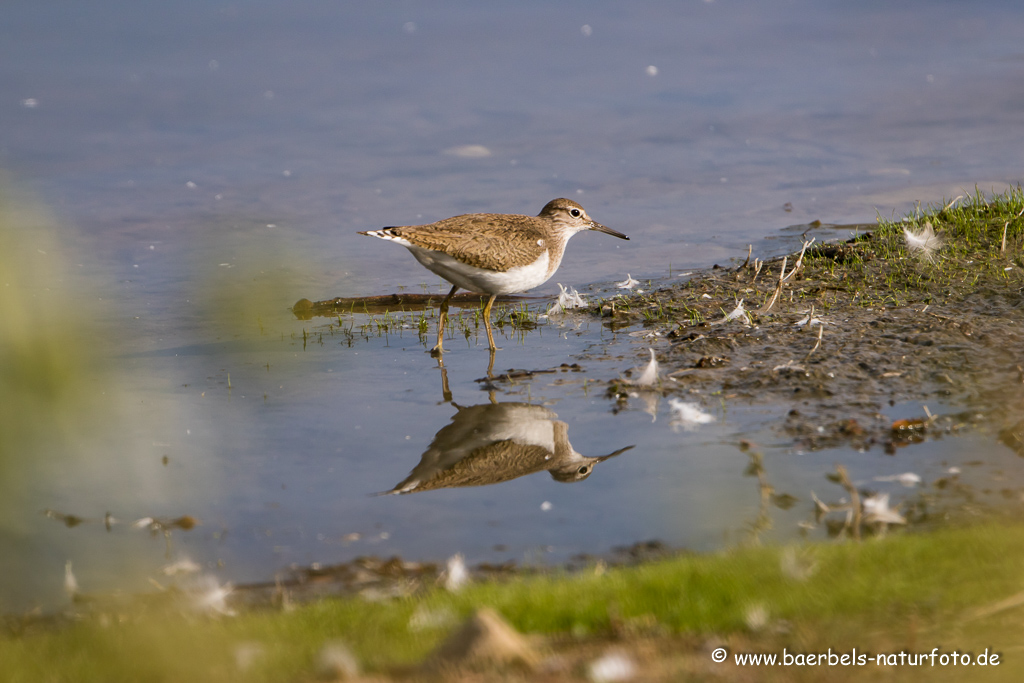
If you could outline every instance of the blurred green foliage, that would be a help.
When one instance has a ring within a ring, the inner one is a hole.
[[[0,500],[8,501],[19,491],[20,474],[88,425],[100,391],[94,384],[96,334],[87,312],[91,303],[71,283],[64,246],[58,239],[53,222],[30,201],[16,199],[0,179]]]

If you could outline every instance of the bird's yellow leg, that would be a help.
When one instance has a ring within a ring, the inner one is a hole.
[[[490,315],[493,304],[497,296],[492,294],[484,308],[483,314],[489,345],[489,349],[492,351],[498,350],[494,342],[493,337],[490,319]]]
[[[438,326],[437,341],[435,346],[430,352],[432,356],[437,357],[443,355],[443,345],[442,347],[444,329],[449,308],[449,301],[459,288],[456,284],[449,292],[442,302],[440,306]]]
[[[487,369],[487,379],[493,379],[493,367],[496,355],[496,349],[489,349],[489,361]],[[491,402],[496,403],[493,397],[493,393],[492,391]]]

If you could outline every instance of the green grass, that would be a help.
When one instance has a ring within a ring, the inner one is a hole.
[[[664,633],[727,636],[738,633],[757,650],[758,636],[746,627],[751,607],[764,607],[772,623],[787,623],[791,634],[781,642],[799,641],[800,647],[850,646],[834,638],[870,633],[873,642],[901,648],[909,622],[916,624],[916,646],[967,646],[959,627],[967,613],[1024,590],[1024,525],[987,524],[920,534],[905,533],[859,543],[825,543],[803,546],[799,552],[817,568],[805,581],[789,577],[782,567],[783,548],[748,547],[710,555],[686,556],[629,568],[516,578],[510,581],[478,583],[455,595],[436,589],[419,596],[373,603],[357,599],[329,599],[288,612],[251,612],[232,618],[210,619],[170,612],[119,611],[69,626],[37,629],[0,638],[0,681],[147,681],[292,680],[312,673],[315,654],[326,641],[340,639],[349,645],[367,670],[385,670],[418,662],[445,636],[451,627],[415,630],[409,626],[413,613],[446,614],[461,618],[482,605],[492,606],[523,633],[571,635],[577,639],[608,636],[622,623],[638,622]],[[257,665],[240,672],[234,658],[238,647],[256,643],[263,650]],[[971,629],[993,634],[992,648],[1006,647],[983,618],[971,623]],[[776,647],[778,635],[765,638]]]
[[[1018,297],[1024,286],[1024,189],[1019,187],[988,198],[980,192],[928,208],[901,219],[887,220],[880,217],[874,229],[848,244],[814,244],[807,249],[801,271],[786,283],[779,301],[768,316],[778,315],[786,303],[828,310],[849,307],[868,309],[896,308],[916,304],[948,303],[989,298],[995,301]],[[782,266],[782,258],[768,260],[757,273],[754,264],[696,276],[680,284],[650,292],[615,297],[615,316],[633,323],[678,325],[681,329],[724,317],[735,300],[744,299],[748,308],[754,311],[771,300]],[[908,250],[903,229],[919,233],[928,222],[944,244],[929,260]],[[796,261],[796,254],[787,257],[787,274]]]
[[[899,306],[918,302],[927,303],[934,298],[962,297],[979,290],[987,293],[1002,294],[1018,291],[1022,283],[1024,231],[1024,191],[1020,187],[988,198],[980,192],[917,212],[900,220],[879,219],[877,228],[863,249],[852,250],[841,276],[847,290],[861,293],[859,303],[863,306]],[[916,233],[929,223],[944,243],[931,262],[909,252],[905,243],[904,228]],[[835,278],[835,270],[822,248],[809,250],[809,266],[827,270]]]

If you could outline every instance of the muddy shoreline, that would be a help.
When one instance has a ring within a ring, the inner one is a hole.
[[[806,451],[840,447],[895,453],[900,446],[980,430],[1024,457],[1024,261],[1021,256],[1024,229],[1001,219],[982,221],[989,204],[977,197],[965,207],[949,207],[926,218],[885,224],[845,242],[819,244],[808,240],[802,251],[763,261],[750,258],[728,268],[717,265],[651,291],[610,297],[571,314],[588,316],[610,329],[630,329],[654,350],[660,366],[656,383],[638,386],[636,372],[614,377],[590,376],[587,381],[602,389],[613,411],[653,395],[709,406],[719,402],[786,405],[775,430],[790,446]],[[265,582],[234,587],[232,602],[255,608],[313,601],[326,596],[360,595],[377,599],[414,593],[443,581],[444,566],[437,563],[365,556],[335,566],[294,566]],[[598,549],[558,567],[531,567],[512,562],[467,568],[474,580],[634,564],[683,552],[655,540],[641,540],[628,548]],[[954,475],[924,484],[915,503],[906,504],[901,512],[916,529],[956,515],[959,503],[967,499],[977,511],[977,496]],[[945,243],[935,254],[913,253],[907,246],[904,228],[913,232],[931,220]],[[547,368],[529,368],[499,373],[479,381],[498,391]],[[883,414],[884,407],[910,401],[922,403],[920,417],[894,422]],[[830,536],[878,532],[878,525],[834,521],[825,525]],[[744,441],[735,444],[751,458],[750,474],[762,472],[759,445]],[[504,325],[536,325],[518,309],[505,308],[498,322]],[[793,504],[761,482],[764,505]],[[584,356],[572,369],[586,372]],[[295,314],[305,317],[312,307],[304,305]],[[357,304],[346,300],[345,309],[360,310]],[[855,501],[859,492],[846,486]],[[1024,206],[1020,192],[1012,198]]]
[[[590,377],[617,411],[654,394],[711,406],[718,402],[787,405],[775,429],[793,448],[809,451],[840,447],[894,454],[901,446],[980,430],[1024,457],[1024,269],[1020,220],[1011,220],[1022,197],[1018,191],[1000,203],[977,196],[922,216],[877,225],[847,241],[819,243],[812,238],[818,225],[805,226],[801,251],[763,261],[749,257],[729,267],[715,266],[689,274],[687,281],[665,284],[645,293],[617,295],[572,313],[593,318],[610,329],[636,329],[655,352],[661,370],[655,384],[638,387],[636,376]],[[274,604],[290,591],[299,599],[329,594],[403,595],[441,581],[443,566],[366,556],[334,567],[295,568],[283,582],[239,587],[250,604]],[[919,528],[956,513],[965,499],[978,509],[976,494],[954,474],[924,485],[918,502],[903,509],[908,521]],[[482,565],[469,569],[475,578],[492,578],[541,571],[563,571],[596,564],[628,564],[680,552],[655,541],[641,541],[631,547],[581,557],[563,568]],[[497,391],[547,368],[510,369],[477,381]],[[907,237],[934,225],[941,247],[926,252],[914,251]],[[296,305],[295,316],[337,315],[336,301],[302,302]],[[894,421],[883,414],[885,407],[908,402],[920,402],[920,416]],[[506,307],[496,324],[530,329],[536,321]],[[830,536],[860,533],[861,528],[835,522],[827,525]],[[758,445],[743,441],[736,446],[750,455],[753,473],[759,469]],[[344,300],[345,311],[363,309],[359,302]],[[865,525],[866,534],[879,527]]]
[[[1024,457],[1024,343],[1024,273],[1019,244],[1001,253],[978,254],[986,248],[977,245],[970,253],[930,260],[899,249],[899,235],[891,228],[869,233],[842,244],[810,245],[793,274],[799,254],[735,267],[709,269],[682,283],[638,296],[613,300],[614,312],[603,306],[608,326],[644,325],[663,372],[660,392],[700,401],[713,397],[742,402],[782,402],[791,408],[779,429],[807,451],[847,444],[860,450],[878,445],[890,451],[904,442],[925,439],[930,432],[951,434],[984,423],[1008,446]],[[944,416],[922,412],[920,422],[897,425],[880,414],[882,407],[908,401],[956,406],[956,411]],[[607,395],[626,405],[635,391],[628,379],[608,382]],[[979,258],[986,259],[985,271],[975,268]]]

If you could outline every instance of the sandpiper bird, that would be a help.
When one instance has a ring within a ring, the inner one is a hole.
[[[579,231],[596,230],[628,241],[627,236],[593,221],[578,203],[563,197],[548,202],[536,217],[511,214],[470,214],[457,216],[426,225],[390,227],[359,233],[396,242],[408,248],[421,264],[454,285],[440,306],[437,342],[431,353],[437,355],[443,354],[442,340],[450,299],[459,288],[491,295],[483,312],[490,350],[496,350],[490,323],[490,310],[497,296],[526,291],[548,281],[559,267],[568,239]]]
[[[596,465],[633,448],[629,446],[604,456],[588,457],[575,451],[568,439],[568,424],[557,419],[558,415],[546,407],[522,403],[491,403],[465,407],[454,404],[458,411],[447,425],[438,432],[418,464],[409,475],[386,494],[402,494],[446,488],[491,485],[546,470],[555,481],[567,483],[582,481],[589,477]]]

